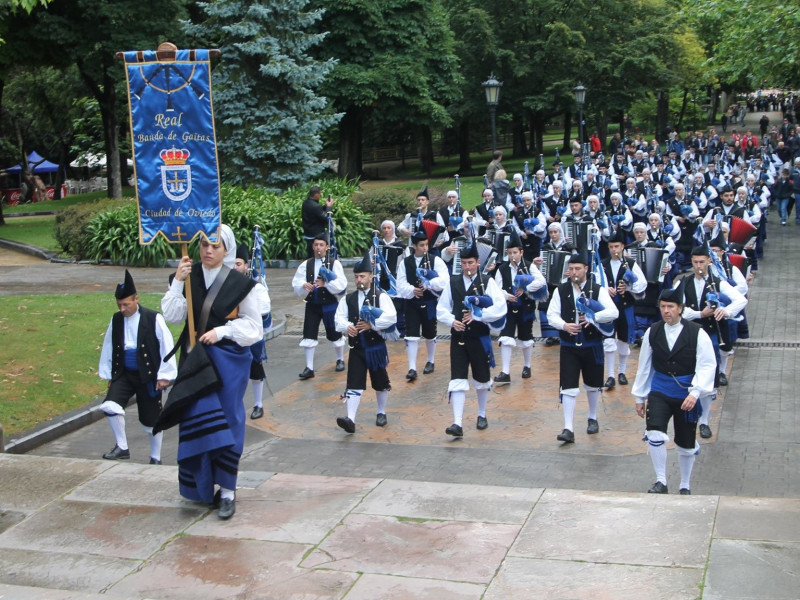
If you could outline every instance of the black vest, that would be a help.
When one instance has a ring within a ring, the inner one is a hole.
[[[697,298],[696,290],[694,282],[695,276],[686,277],[683,282],[683,289],[685,300],[685,305],[696,311],[701,311],[707,306],[706,299],[706,294],[709,289],[709,281],[713,282],[715,288],[719,293],[719,280],[709,273],[704,285],[702,292],[702,298]],[[718,331],[718,322],[711,316],[695,321],[710,335],[717,335]]]
[[[338,298],[332,294],[324,287],[316,288],[316,292],[309,293],[306,300],[315,304],[329,304],[338,303]],[[314,274],[315,258],[311,258],[306,261],[306,281],[312,284],[315,280]],[[331,263],[330,269],[333,270],[333,266]]]
[[[419,279],[416,272],[417,268],[416,257],[412,254],[403,259],[406,273],[406,279],[409,284],[415,287],[417,287],[419,283]],[[434,269],[434,257],[430,253],[426,253],[421,258],[420,265],[425,265],[427,261],[428,269]],[[438,297],[429,290],[426,289],[422,297],[423,300],[434,300]]]
[[[137,333],[137,342],[136,346],[138,371],[141,383],[155,382],[162,360],[160,352],[160,346],[156,334],[156,312],[139,305],[140,318]],[[124,318],[121,313],[117,311],[112,318],[112,381],[117,379],[125,372],[124,325]]]
[[[683,328],[671,351],[668,346],[665,331],[665,321],[659,321],[653,324],[650,330],[649,341],[652,351],[652,366],[655,371],[667,375],[682,376],[694,374],[696,370],[696,354],[698,333],[700,328],[697,324],[682,318]]]
[[[470,289],[466,289],[464,284],[463,275],[455,275],[450,278],[452,305],[452,313],[455,319],[460,321],[463,316],[463,311],[465,307],[464,300],[467,296],[474,295],[484,295],[488,281],[488,276],[478,273],[469,288]],[[490,334],[489,328],[485,323],[474,321],[467,325],[466,330],[458,334],[473,338],[482,337]],[[456,330],[452,330],[454,334]]]
[[[614,278],[611,267],[611,258],[603,259],[602,263],[609,286],[616,288],[623,280],[623,276],[628,268],[632,272],[635,261],[629,258],[624,258],[618,271],[616,279]],[[614,297],[615,302],[623,309],[633,305],[635,300],[631,291],[626,291],[623,295],[617,294]]]
[[[359,291],[357,290],[346,295],[346,305],[348,309],[348,320],[352,323],[357,323],[359,319],[358,297]],[[377,331],[371,329],[363,333],[367,345],[371,347],[380,344],[385,344],[384,340]],[[358,348],[362,347],[361,335],[348,338],[351,347]],[[374,301],[370,293],[369,299],[370,305],[379,306],[381,292],[378,288]]]
[[[561,319],[567,323],[576,323],[576,312],[574,290],[572,282],[568,280],[558,286],[559,293],[561,304]],[[602,335],[597,328],[593,326],[582,328],[582,337],[585,342],[593,342],[602,341]],[[575,345],[578,336],[571,335],[564,331],[560,331],[560,337],[562,341],[569,345]],[[591,298],[597,301],[601,286],[595,284],[591,286]],[[584,286],[584,291],[589,285],[589,279],[588,278]],[[593,276],[589,272],[588,277]]]

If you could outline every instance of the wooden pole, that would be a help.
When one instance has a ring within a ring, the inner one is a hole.
[[[193,313],[193,306],[191,288],[191,275],[188,275],[185,281],[185,295],[187,303],[187,320],[189,332],[189,346],[191,350],[195,344],[196,338],[196,334]],[[181,245],[181,256],[189,256],[188,249],[188,244],[184,242]]]

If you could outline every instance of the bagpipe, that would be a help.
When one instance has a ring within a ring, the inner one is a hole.
[[[372,260],[373,275],[370,289],[366,290],[364,301],[359,311],[358,320],[369,323],[376,333],[385,340],[393,342],[401,338],[395,323],[386,329],[380,330],[376,329],[376,321],[382,316],[384,311],[380,308],[378,298],[380,293],[378,287],[380,264],[379,260]],[[380,351],[374,356],[370,356],[370,347],[363,332],[359,332],[360,340],[366,351],[368,368],[385,367],[388,363],[388,355]],[[377,235],[373,237],[373,248],[376,257],[381,255],[376,243]],[[392,290],[397,294],[392,283]],[[391,290],[385,293],[391,295]]]
[[[419,287],[429,292],[437,297],[440,295],[431,289],[431,281],[439,276],[437,271],[433,267],[430,262],[430,253],[423,254],[423,260],[420,265],[416,270],[416,274]]]
[[[463,227],[464,220],[463,215],[463,211],[460,200],[460,192],[461,186],[459,174],[455,174],[454,176],[457,198],[456,206],[453,213],[449,219],[449,226],[455,231],[457,231]]]
[[[373,262],[373,281],[385,281],[389,284],[386,293],[391,297],[397,297],[396,280],[389,267],[387,262],[386,257],[383,253],[380,242],[378,231],[373,231],[372,246]],[[395,249],[402,251],[399,247]],[[386,246],[387,249],[392,246]]]
[[[485,293],[485,287],[483,279],[483,274],[479,274],[476,283],[476,294],[464,297],[464,309],[471,312],[476,317],[481,318],[483,313],[483,309],[491,307],[494,303],[492,298]],[[506,322],[506,316],[504,315],[495,321],[485,323],[490,330],[496,332],[502,330]]]
[[[589,288],[588,295],[583,290],[580,296],[576,300],[576,308],[578,313],[584,315],[585,319],[593,326],[605,337],[613,336],[614,332],[614,322],[600,323],[596,322],[596,313],[601,312],[605,308],[599,301],[592,298],[594,286],[596,282],[603,287],[607,287],[607,283],[605,275],[605,271],[602,265],[599,254],[599,234],[592,235],[593,240],[590,252],[590,270],[587,284]],[[581,346],[580,334],[577,334],[576,346]]]
[[[533,292],[528,292],[527,287],[534,281],[534,277],[530,273],[530,267],[526,264],[524,256],[517,267],[517,274],[514,278],[512,285],[512,294],[518,298],[510,304],[518,306],[522,304],[521,297],[516,295],[518,290],[522,290],[524,294],[530,299],[537,302],[545,302],[548,297],[548,292],[547,285],[543,285],[540,289]]]

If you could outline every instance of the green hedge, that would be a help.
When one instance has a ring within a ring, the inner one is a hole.
[[[134,201],[106,201],[70,207],[59,214],[56,220],[55,236],[64,251],[80,258],[95,261],[109,260],[113,263],[140,266],[162,266],[168,259],[178,257],[180,246],[169,244],[161,237],[148,246],[139,245],[137,208]],[[298,259],[306,257],[302,228],[301,207],[309,188],[292,188],[281,194],[257,188],[243,188],[225,184],[221,187],[222,201],[222,221],[233,228],[237,241],[252,244],[253,225],[260,226],[265,245],[263,251],[265,259]],[[350,199],[358,190],[357,181],[327,180],[323,184],[324,195],[331,194],[335,199],[333,214],[336,230],[336,241],[340,256],[361,256],[371,241],[372,226],[369,215]],[[190,246],[190,254],[196,256],[196,242]]]

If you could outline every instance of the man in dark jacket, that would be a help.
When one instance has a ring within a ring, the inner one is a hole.
[[[308,197],[304,200],[301,211],[302,217],[303,236],[306,242],[307,253],[306,257],[311,258],[314,256],[313,245],[314,238],[320,234],[326,232],[328,225],[328,213],[332,210],[333,200],[330,194],[323,207],[319,202],[323,190],[318,186],[312,186],[309,191]]]

